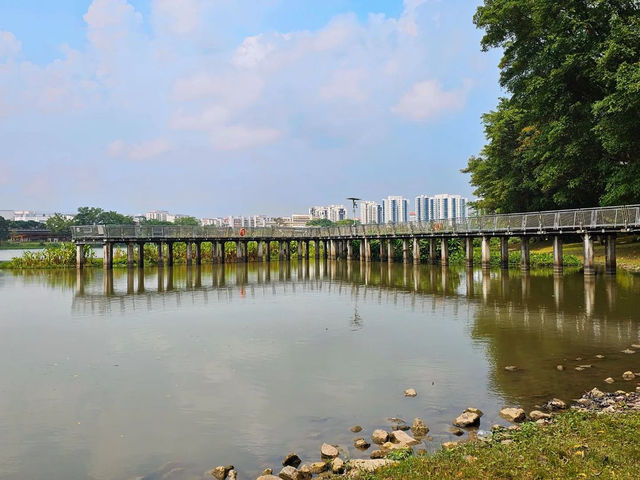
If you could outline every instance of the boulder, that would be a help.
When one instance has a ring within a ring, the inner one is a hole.
[[[529,417],[530,419],[534,421],[551,419],[551,415],[538,410],[534,410],[530,412]]]
[[[518,367],[514,365],[507,365],[509,366],[505,366],[504,369],[511,372],[519,370],[518,369]]]
[[[604,398],[605,396],[605,394],[603,392],[596,388],[593,388],[588,394],[591,398],[598,399]]]
[[[298,480],[298,472],[296,468],[292,466],[286,466],[284,467],[283,467],[279,474],[279,477],[283,480]]]
[[[524,410],[520,408],[514,408],[508,407],[510,408],[504,408],[500,411],[500,415],[507,420],[511,422],[521,422],[525,420],[526,414]]]
[[[574,368],[576,369],[574,370],[578,371],[582,371],[586,368],[579,366],[578,366]]]
[[[380,429],[375,429],[377,430],[374,430],[371,437],[373,442],[377,444],[382,444],[386,442],[388,440],[389,436],[388,432],[384,430]]]
[[[456,427],[451,427],[450,429],[449,427],[449,432],[457,436],[462,436],[464,433],[464,431]]]
[[[327,471],[328,467],[327,463],[323,462],[314,462],[309,465],[309,467],[310,471],[314,474],[319,474],[324,472]]]
[[[452,441],[450,442],[445,442],[441,445],[444,450],[448,450],[454,448],[458,445],[458,442]]]
[[[354,446],[359,449],[364,450],[368,449],[371,445],[371,444],[367,442],[364,438],[360,437],[361,438],[356,438],[354,441]]]
[[[267,475],[262,475],[257,478],[257,480],[281,480],[280,477],[270,474],[265,474]]]
[[[627,354],[632,354],[636,353],[636,351],[631,349],[626,349],[621,352]]]
[[[415,418],[412,425],[411,430],[414,435],[423,437],[424,436],[429,432],[429,428],[428,427],[423,421],[421,418]]]
[[[292,466],[296,468],[301,464],[301,460],[299,456],[294,452],[290,452],[292,453],[287,454],[282,462],[283,467],[284,466]]]
[[[338,450],[335,446],[324,443],[321,448],[321,456],[324,458],[334,458],[338,456],[339,454]]]
[[[298,473],[298,480],[310,480],[312,477],[312,472],[309,466],[305,464],[304,464],[299,468]]]
[[[228,474],[228,479],[231,480],[237,480],[237,472],[233,469],[234,470],[230,470]]]
[[[416,445],[420,442],[403,431],[394,431],[389,435],[393,443],[404,445],[402,446],[411,446]]]
[[[403,424],[392,425],[392,430],[399,430],[406,431],[410,429],[411,428],[409,425]]]
[[[627,381],[632,380],[635,378],[635,374],[634,373],[630,371],[627,371],[622,374],[622,378]]]
[[[274,471],[270,468],[265,468],[262,473],[261,475],[265,476],[266,475],[271,475],[273,472]]]
[[[375,450],[371,452],[370,457],[372,459],[377,459],[384,458],[386,454],[387,453],[383,450]]]
[[[551,411],[558,410],[564,410],[568,407],[567,406],[565,402],[557,398],[554,398],[545,404],[546,408]]]
[[[335,474],[340,474],[344,472],[345,464],[343,460],[338,457],[339,458],[334,458],[331,463],[331,472]]]
[[[411,388],[404,390],[404,395],[408,397],[416,397],[417,395],[417,393],[415,389]]]
[[[480,421],[480,417],[477,413],[469,412],[464,412],[454,420],[453,425],[457,427],[462,427],[462,428],[474,426],[478,425]]]
[[[640,349],[640,344],[632,344],[631,347],[635,349]]]
[[[393,463],[391,460],[385,459],[353,459],[349,461],[349,466],[353,469],[360,471],[367,472],[372,472]]]
[[[466,409],[465,408],[464,412],[474,413],[481,417],[483,416],[483,412],[479,409],[474,407],[470,407]]]
[[[354,433],[358,433],[358,432],[362,431],[362,427],[358,425],[357,425],[350,427],[350,431]]]
[[[605,357],[604,355],[598,354],[594,356],[599,359],[604,359]]]
[[[615,382],[615,381],[612,377],[608,377],[603,381],[609,384],[611,384]]]
[[[558,371],[562,371],[566,368],[562,365],[557,365],[556,368]]]
[[[210,473],[212,476],[218,480],[225,480],[227,477],[230,471],[234,469],[234,466],[230,465],[226,466],[218,466],[213,469]]]
[[[403,443],[394,443],[390,441],[388,441],[381,445],[381,449],[387,452],[389,451],[405,449],[409,448],[410,447]]]

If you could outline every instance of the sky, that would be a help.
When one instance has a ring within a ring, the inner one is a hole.
[[[207,0],[0,0],[0,208],[72,213],[80,206],[95,206],[132,214],[158,209],[204,217],[235,215],[305,213],[311,205],[342,204],[351,196],[378,201],[390,194],[412,198],[420,194],[453,193],[473,196],[468,175],[461,173],[471,155],[477,155],[485,141],[480,115],[495,107],[501,92],[498,82],[499,51],[481,52],[481,34],[471,20],[479,2],[465,0]]]

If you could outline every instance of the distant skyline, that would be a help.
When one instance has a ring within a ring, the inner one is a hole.
[[[388,194],[407,195],[447,192],[473,197],[467,176],[459,172],[485,142],[480,117],[497,104],[499,52],[481,53],[479,32],[471,22],[478,3],[461,0],[328,0],[312,4],[303,0],[60,0],[53,2],[0,0],[0,205],[6,208],[72,212],[84,204],[129,213],[161,209],[198,216],[267,214],[278,215],[305,212],[312,205],[343,203],[348,195],[376,201]]]

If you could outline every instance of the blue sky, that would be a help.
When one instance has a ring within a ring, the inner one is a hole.
[[[317,204],[342,203],[348,195],[376,201],[389,194],[408,196],[449,192],[472,195],[467,176],[460,173],[470,155],[477,154],[484,142],[480,115],[494,107],[499,96],[497,63],[500,52],[480,52],[480,34],[471,21],[477,4],[467,0],[152,0],[59,0],[55,2],[0,0],[0,208],[73,212],[78,206],[91,205],[132,213],[161,209],[203,216],[300,213]]]

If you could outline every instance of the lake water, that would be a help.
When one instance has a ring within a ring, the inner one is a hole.
[[[388,417],[423,418],[432,431],[422,448],[437,449],[442,442],[457,439],[447,432],[452,420],[468,405],[483,409],[481,430],[501,422],[497,412],[504,406],[521,405],[528,410],[554,396],[569,400],[596,385],[603,390],[634,389],[636,384],[619,378],[624,370],[640,371],[640,354],[620,353],[640,340],[640,277],[623,273],[586,279],[579,271],[555,277],[549,272],[489,271],[379,263],[313,262],[308,263],[235,264],[136,270],[118,269],[109,275],[101,269],[0,272],[0,479],[201,479],[204,471],[220,464],[235,464],[241,478],[255,478],[264,467],[278,468],[285,453],[295,449],[305,462],[318,461],[322,442],[342,445],[352,457],[368,457],[351,446],[355,436],[369,437],[375,427],[391,428]],[[404,398],[403,391],[410,386],[418,391],[417,398]],[[352,434],[348,428],[356,423],[364,427],[362,434]],[[608,375],[618,379],[612,386],[602,382]],[[518,372],[504,371],[505,365],[518,365]],[[592,364],[579,372],[576,365]]]

